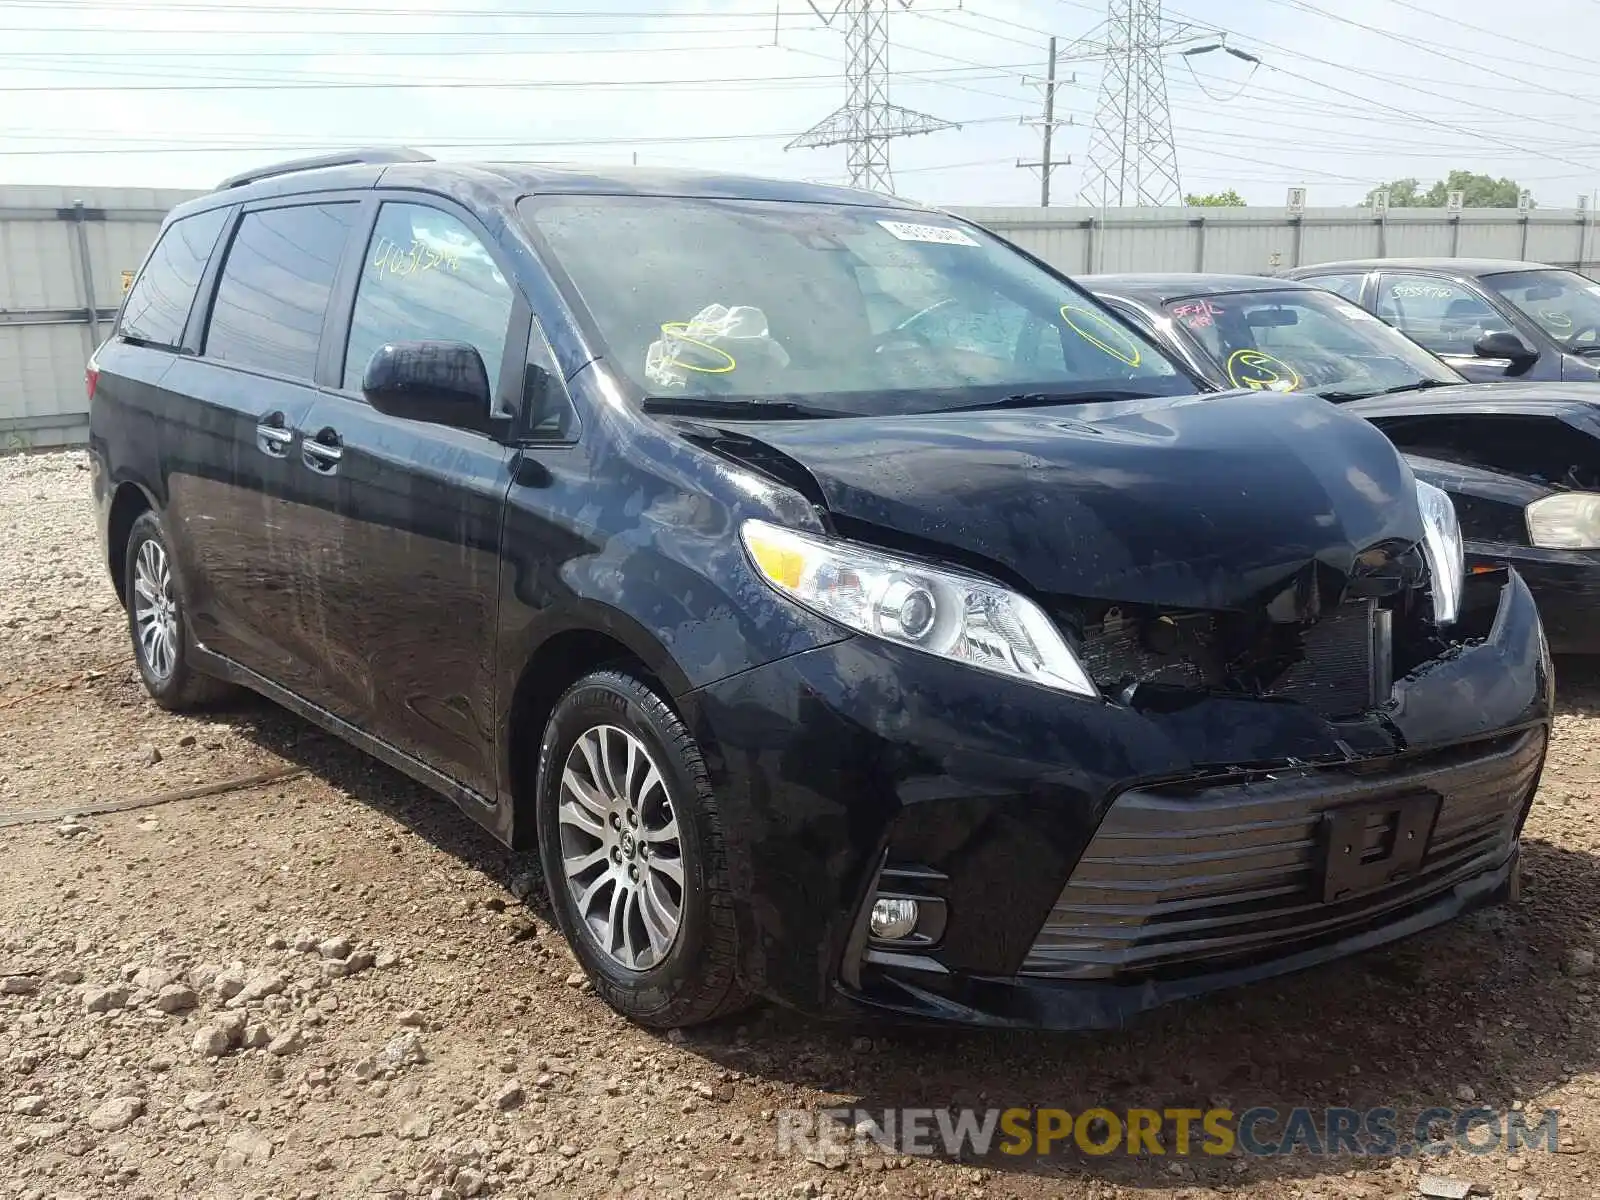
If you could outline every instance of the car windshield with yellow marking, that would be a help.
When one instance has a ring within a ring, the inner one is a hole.
[[[1298,287],[1289,289],[1225,293],[1171,300],[1164,305],[1166,314],[1222,368],[1232,386],[1254,390],[1311,391],[1331,399],[1349,399],[1461,380],[1447,367],[1396,329],[1333,293]]]
[[[1003,242],[956,218],[862,205],[628,195],[540,196],[523,202],[522,213],[571,298],[591,317],[609,365],[652,397],[704,402],[790,401],[814,410],[875,415],[972,408],[1021,393],[1061,402],[1127,395],[1189,395],[1196,387],[1166,356],[1095,300]]]

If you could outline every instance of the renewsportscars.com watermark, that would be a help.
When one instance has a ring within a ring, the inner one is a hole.
[[[934,1108],[779,1110],[776,1135],[778,1151],[816,1159],[871,1152],[970,1159],[1067,1154],[1172,1156],[1283,1155],[1409,1157],[1454,1151],[1475,1154],[1557,1151],[1559,1110],[1547,1109],[1538,1114],[1481,1107],[1423,1109],[1407,1122],[1394,1108],[1280,1108],[1262,1106],[1245,1110],[1184,1108],[1091,1108],[1075,1112],[1058,1108]]]

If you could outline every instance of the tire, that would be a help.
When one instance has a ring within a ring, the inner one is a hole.
[[[231,691],[225,683],[199,673],[192,664],[185,607],[172,565],[173,558],[157,515],[148,510],[135,519],[130,531],[125,560],[124,592],[135,663],[146,690],[159,706],[175,713],[213,704]]]
[[[577,682],[559,700],[547,724],[539,750],[536,820],[540,853],[556,920],[598,994],[617,1011],[642,1025],[658,1028],[686,1027],[725,1016],[749,1005],[751,999],[736,979],[737,936],[717,804],[700,751],[678,715],[646,684],[621,671],[600,671]],[[664,938],[675,893],[678,901],[672,937]],[[568,863],[594,862],[569,874]],[[580,896],[586,891],[589,901],[580,913]]]

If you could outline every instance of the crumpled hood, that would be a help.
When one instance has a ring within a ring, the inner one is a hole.
[[[1252,608],[1308,577],[1341,586],[1363,551],[1392,539],[1415,544],[1422,534],[1411,474],[1390,442],[1375,427],[1313,396],[1261,392],[934,415],[718,424],[787,454],[815,477],[829,509],[840,517],[1003,566],[1044,595],[1203,609]]]

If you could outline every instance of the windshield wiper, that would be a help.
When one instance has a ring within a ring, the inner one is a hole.
[[[1062,405],[1149,399],[1155,398],[1155,393],[1125,390],[1105,390],[1070,393],[1057,393],[1035,392],[1014,394],[991,400],[973,404],[933,410],[932,414],[1000,409],[1044,407]]]
[[[642,405],[645,412],[689,416],[711,416],[735,419],[803,419],[848,417],[860,414],[833,409],[813,407],[789,401],[770,400],[766,401],[734,399],[722,400],[694,397],[647,396]]]
[[[1362,399],[1413,391],[1420,391],[1443,387],[1457,386],[1453,381],[1431,380],[1417,381],[1369,391],[1320,391],[1314,394],[1325,400],[1336,402]]]

